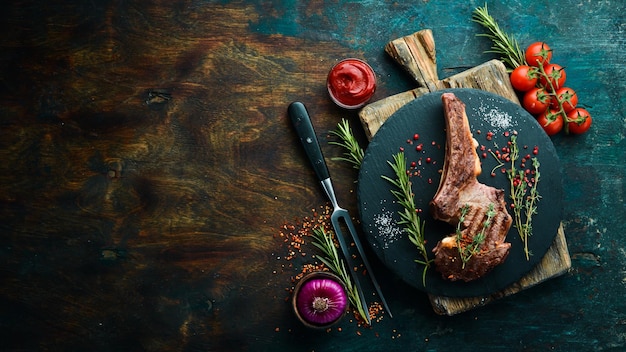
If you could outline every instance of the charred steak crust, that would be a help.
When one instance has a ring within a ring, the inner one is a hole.
[[[472,135],[465,109],[465,104],[452,93],[443,93],[442,98],[446,128],[446,139],[444,167],[438,189],[430,204],[431,213],[434,218],[448,223],[460,229],[461,235],[460,245],[462,249],[472,243],[475,236],[482,232],[485,237],[477,252],[464,264],[459,252],[456,233],[449,235],[438,242],[434,249],[436,270],[442,274],[443,278],[453,281],[462,280],[467,282],[480,278],[504,261],[508,255],[511,244],[504,241],[513,220],[506,208],[504,191],[478,182],[477,177],[481,172],[480,161],[476,151],[477,143]],[[482,228],[487,218],[487,212],[492,204],[495,213],[488,227]],[[468,207],[463,223],[459,224],[462,207]]]

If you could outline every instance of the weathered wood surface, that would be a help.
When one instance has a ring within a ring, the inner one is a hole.
[[[421,87],[416,89],[380,100],[363,108],[359,113],[360,118],[368,137],[373,138],[376,132],[389,117],[402,106],[421,95],[434,91],[447,88],[471,88],[484,90],[500,95],[519,105],[518,98],[508,79],[506,69],[500,60],[493,60],[439,81],[437,74],[435,41],[431,30],[425,29],[404,37],[389,42],[385,48],[386,52],[408,72]],[[457,298],[429,295],[431,303],[438,314],[455,315],[482,306],[496,299],[514,294],[524,289],[529,288],[551,278],[564,274],[571,266],[571,261],[567,248],[567,242],[561,226],[550,248],[536,268],[523,277],[520,281],[501,291],[486,297]]]
[[[97,7],[78,1],[37,6],[15,3],[2,23],[0,106],[2,122],[0,187],[2,226],[0,306],[3,348],[86,350],[179,350],[195,346],[203,350],[254,349],[255,336],[271,336],[282,319],[292,318],[282,301],[289,274],[280,280],[273,275],[277,242],[272,236],[282,224],[324,202],[297,153],[296,139],[283,116],[288,103],[316,90],[340,49],[335,43],[308,43],[309,51],[302,51],[303,41],[288,37],[254,36],[247,27],[259,11],[253,6],[233,6],[131,2],[97,2]],[[312,108],[327,97],[317,93]]]
[[[311,255],[285,260],[289,245],[278,235],[284,224],[295,224],[327,202],[288,122],[285,108],[294,99],[306,102],[328,160],[342,151],[329,143],[328,132],[345,116],[365,142],[357,114],[335,107],[328,97],[324,83],[329,68],[341,58],[364,57],[376,70],[380,82],[374,101],[415,87],[382,49],[388,41],[423,28],[432,28],[438,42],[439,75],[448,76],[493,58],[482,53],[490,44],[476,35],[481,29],[469,20],[474,4],[459,2],[323,2],[131,1],[16,1],[5,3],[0,14],[0,159],[0,336],[3,351],[245,351],[458,350],[471,349],[532,351],[619,350],[626,346],[623,232],[625,154],[624,139],[624,4],[610,0],[585,9],[589,24],[570,30],[579,7],[569,10],[566,1],[519,4],[503,1],[489,2],[490,10],[526,43],[541,38],[551,43],[557,60],[569,69],[568,80],[595,116],[592,132],[578,138],[554,138],[564,168],[563,179],[567,187],[564,229],[572,259],[572,270],[563,276],[475,310],[451,317],[434,314],[427,296],[402,283],[370,257],[395,316],[377,321],[369,328],[358,327],[349,317],[329,333],[302,328],[286,301],[292,277]],[[329,160],[329,166],[341,204],[356,215],[355,171],[342,162]]]
[[[390,41],[385,47],[385,51],[398,63],[404,68],[407,72],[418,84],[418,86],[426,88],[430,91],[434,91],[442,88],[439,84],[436,59],[436,47],[433,35],[432,30],[428,29],[424,29],[409,35]]]

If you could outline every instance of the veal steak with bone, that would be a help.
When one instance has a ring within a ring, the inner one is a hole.
[[[431,213],[434,218],[452,224],[458,231],[440,240],[433,250],[435,254],[435,267],[445,279],[453,281],[462,280],[467,282],[480,278],[505,260],[512,245],[504,241],[513,220],[506,208],[504,191],[478,182],[477,177],[481,172],[481,165],[476,150],[478,144],[472,135],[465,109],[465,104],[452,93],[443,93],[442,98],[446,128],[446,141],[444,166],[438,189],[430,204]],[[461,217],[463,221],[459,224]]]

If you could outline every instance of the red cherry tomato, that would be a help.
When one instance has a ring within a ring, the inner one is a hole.
[[[551,136],[556,134],[561,131],[564,125],[563,118],[559,112],[555,110],[549,109],[537,117],[537,121],[543,128],[547,135]]]
[[[552,91],[552,87],[556,90],[564,86],[566,78],[566,74],[564,68],[557,64],[548,64],[543,67],[548,78],[547,80],[544,76],[540,77],[540,84],[549,91]]]
[[[546,43],[542,42],[535,42],[528,46],[525,52],[525,58],[528,64],[528,65],[538,67],[545,64],[549,63],[552,57],[552,51]]]
[[[551,109],[559,109],[559,101],[561,102],[564,110],[567,113],[574,109],[578,103],[578,97],[576,93],[573,89],[566,87],[562,87],[557,90],[551,100],[550,105]]]
[[[537,83],[537,75],[536,68],[525,65],[520,65],[514,69],[511,73],[510,78],[512,86],[518,91],[525,92],[535,87]]]
[[[568,132],[575,134],[581,134],[586,132],[590,128],[592,121],[591,116],[587,110],[582,108],[577,108],[567,113],[568,121]]]
[[[548,109],[551,99],[548,93],[542,88],[533,88],[525,93],[522,103],[523,107],[529,112],[534,115],[540,114],[544,112]]]

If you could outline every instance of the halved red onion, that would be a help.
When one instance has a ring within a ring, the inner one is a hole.
[[[348,304],[348,299],[346,291],[343,284],[338,277],[325,272],[310,274],[304,277],[298,285],[294,294],[294,304],[297,314],[303,322],[308,323],[316,327],[322,327],[330,325],[334,323],[340,319],[346,311]]]

